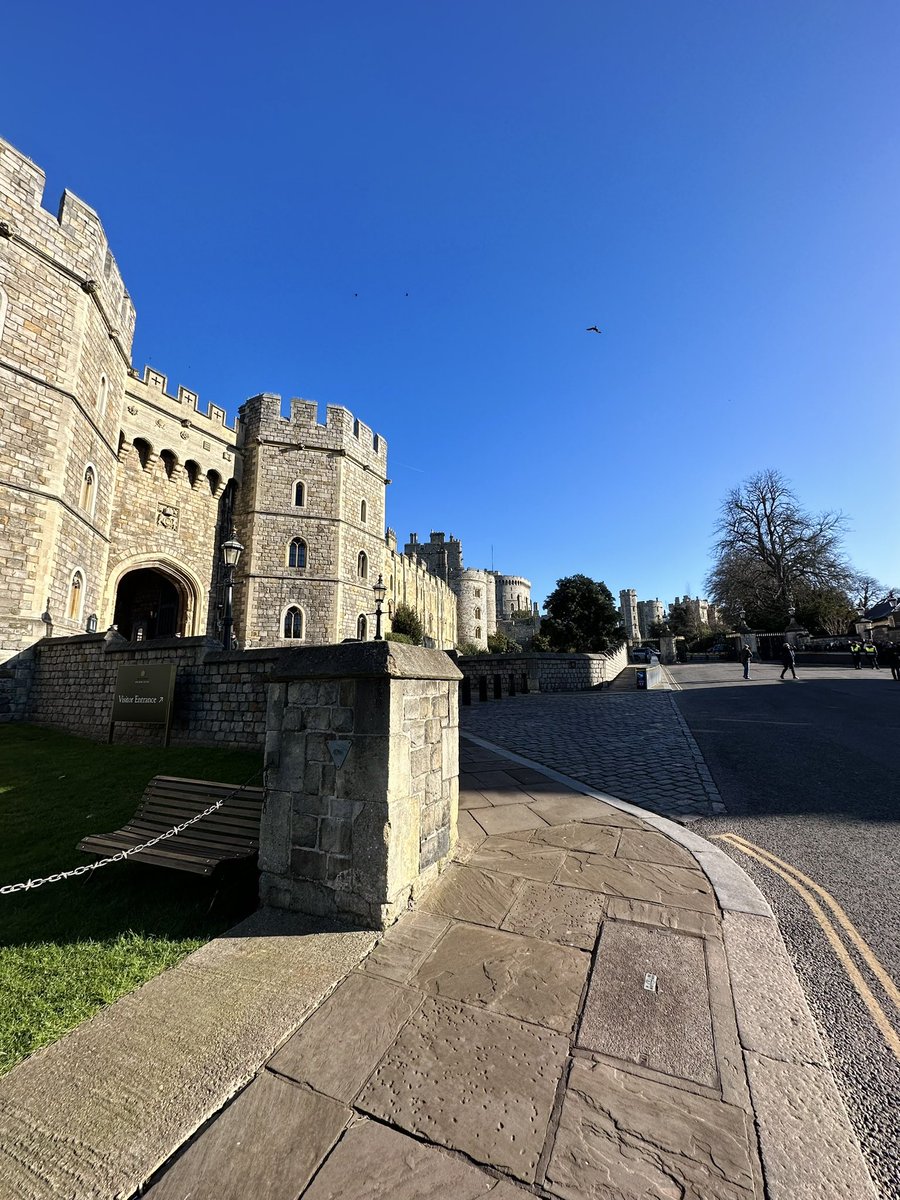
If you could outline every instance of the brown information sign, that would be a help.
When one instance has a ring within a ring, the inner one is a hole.
[[[153,665],[143,666],[123,665],[118,668],[110,725],[110,742],[112,738],[114,724],[120,722],[158,724],[166,725],[166,742],[171,719],[176,667],[171,665]]]

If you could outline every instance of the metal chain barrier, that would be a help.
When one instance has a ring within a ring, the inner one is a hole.
[[[242,784],[235,788],[226,796],[210,805],[203,811],[145,842],[89,864],[28,881],[0,887],[0,895],[9,895],[38,888],[46,884],[89,874],[102,867],[125,860],[130,856],[151,848],[161,842],[179,834],[192,825],[214,812],[261,774],[263,770],[258,770]]]

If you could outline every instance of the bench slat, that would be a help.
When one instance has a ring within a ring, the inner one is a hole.
[[[88,853],[105,856],[137,846],[202,811],[217,800],[227,798],[221,807],[181,833],[131,857],[133,861],[209,875],[221,864],[255,858],[258,852],[259,828],[265,789],[244,787],[236,790],[234,785],[158,775],[148,783],[136,813],[124,827],[109,833],[90,835],[78,843],[78,849]]]

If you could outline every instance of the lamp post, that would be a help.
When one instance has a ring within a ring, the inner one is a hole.
[[[383,582],[383,577],[380,573],[377,581],[373,588],[375,603],[376,630],[373,640],[383,640],[381,632],[382,606],[387,590]]]
[[[226,572],[226,590],[223,623],[223,643],[226,650],[232,649],[233,610],[232,605],[234,572],[243,550],[242,544],[237,540],[233,530],[231,538],[223,543],[221,547],[223,560]]]

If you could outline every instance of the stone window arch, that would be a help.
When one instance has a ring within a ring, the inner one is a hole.
[[[2,339],[3,332],[8,303],[8,298],[6,293],[2,287],[0,287],[0,339]]]
[[[360,521],[363,525],[367,523],[367,501],[363,498],[360,503]]]
[[[296,480],[293,485],[293,505],[297,507],[305,507],[306,503],[306,484],[301,480]]]
[[[282,635],[285,640],[303,640],[305,636],[305,615],[300,605],[294,604],[285,609],[282,620]]]
[[[210,493],[214,497],[218,495],[221,488],[222,478],[220,474],[214,470],[207,471],[207,477],[210,489]]]
[[[358,640],[363,641],[367,640],[368,632],[368,620],[366,614],[360,614],[357,621],[357,636]]]
[[[357,573],[359,578],[364,579],[368,579],[368,558],[365,551],[360,551],[358,555],[357,564]]]
[[[73,572],[70,582],[67,606],[67,617],[73,621],[78,621],[81,617],[84,601],[84,577],[80,569]]]
[[[475,631],[475,638],[480,639],[482,635],[482,631],[480,626],[476,626]]]
[[[476,620],[480,620],[482,615],[480,607],[476,607],[474,611],[474,615]]]
[[[184,465],[185,473],[191,489],[195,488],[199,481],[201,473],[200,465],[194,460],[187,460]]]
[[[98,386],[97,395],[97,409],[101,417],[105,415],[108,399],[108,393],[109,387],[107,378],[105,374],[101,374]]]
[[[137,452],[140,465],[142,470],[146,470],[150,461],[152,449],[149,443],[144,439],[138,438],[133,440],[133,446]]]
[[[288,566],[292,568],[305,568],[307,564],[308,549],[307,544],[303,538],[299,537],[295,537],[291,541],[288,548]]]
[[[167,449],[160,452],[160,456],[166,475],[170,480],[174,476],[177,464],[177,458],[174,452]]]
[[[85,468],[82,481],[80,500],[80,507],[90,515],[93,515],[96,500],[97,482],[97,474],[93,464],[88,463]]]

